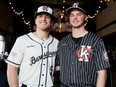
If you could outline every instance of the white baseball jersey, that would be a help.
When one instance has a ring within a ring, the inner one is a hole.
[[[19,80],[19,84],[23,84],[33,87],[52,87],[53,85],[53,77],[54,67],[55,59],[57,48],[58,43],[59,41],[50,35],[48,39],[45,41],[43,41],[36,36],[32,33],[29,33],[29,34],[18,37],[10,53],[6,62],[13,65],[17,67],[20,67]]]

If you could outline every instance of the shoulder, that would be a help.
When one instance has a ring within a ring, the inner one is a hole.
[[[59,44],[66,43],[68,43],[71,38],[71,34],[68,35],[62,38],[59,42]]]
[[[30,33],[22,35],[18,37],[17,37],[16,41],[20,41],[21,42],[26,40],[27,38],[28,40],[28,36],[26,36],[32,34]]]
[[[59,40],[51,35],[49,36],[52,38],[52,42],[59,43]]]
[[[99,37],[99,35],[92,32],[89,32],[87,36],[89,38],[94,39],[92,40],[97,40],[97,41],[101,39],[102,39],[100,35]]]
[[[28,33],[23,35],[22,35],[17,38],[18,39],[23,39],[27,38],[27,37],[32,35],[32,33]]]
[[[95,46],[100,43],[103,42],[103,39],[101,38],[102,37],[97,34],[90,32],[89,32],[85,38],[87,40],[84,40],[88,42],[88,43],[93,45],[94,46]]]
[[[62,38],[61,41],[67,41],[71,38],[71,34],[68,34],[68,35]]]
[[[52,36],[54,40],[54,41],[58,42],[60,41],[56,38]]]

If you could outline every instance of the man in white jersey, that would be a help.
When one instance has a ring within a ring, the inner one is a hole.
[[[53,23],[53,21],[55,17],[53,16],[53,12],[51,8],[47,6],[40,6],[37,11],[36,15],[35,16],[35,32],[31,32],[27,34],[21,36],[17,38],[15,43],[6,61],[8,64],[7,74],[8,76],[8,80],[10,87],[52,87],[54,78],[53,80],[54,65],[57,48],[57,45],[59,41],[55,38],[49,34],[51,27]],[[18,72],[18,67],[19,69],[19,75]]]

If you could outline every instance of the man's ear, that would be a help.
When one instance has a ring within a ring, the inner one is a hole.
[[[51,21],[51,26],[53,26],[55,22],[53,21]]]
[[[88,21],[88,16],[86,14],[85,21]]]

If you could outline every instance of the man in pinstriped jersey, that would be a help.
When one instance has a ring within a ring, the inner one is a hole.
[[[85,29],[85,25],[87,22],[88,17],[87,16],[87,12],[84,7],[84,4],[80,2],[76,2],[70,7],[66,10],[66,11],[69,16],[69,21],[72,26],[72,33],[62,39],[59,43],[57,55],[56,62],[56,70],[60,70],[60,75],[61,87],[105,87],[107,76],[107,68],[111,67],[110,66],[106,49],[105,48],[104,43],[101,37],[93,33],[88,31]]]
[[[37,11],[35,18],[35,31],[21,36],[17,38],[17,39],[9,55],[7,60],[5,61],[8,63],[8,67],[7,71],[8,77],[9,86],[12,87],[53,87],[53,80],[54,80],[53,76],[55,60],[56,55],[57,47],[59,41],[55,38],[49,34],[51,27],[53,23],[54,18],[52,9],[50,7],[46,6],[40,6]],[[19,73],[19,77],[18,74],[18,67],[20,68]]]

